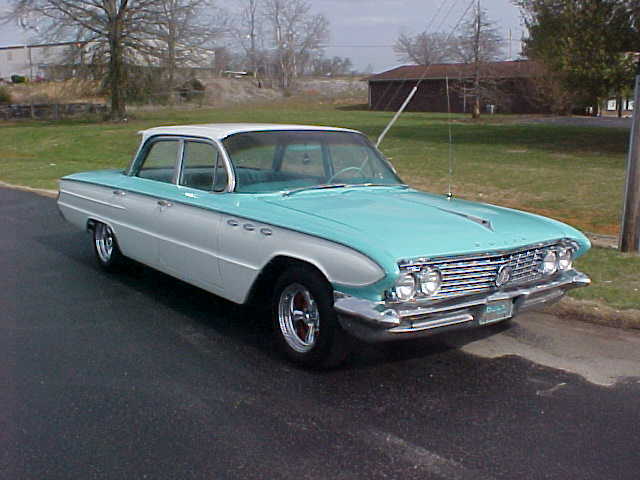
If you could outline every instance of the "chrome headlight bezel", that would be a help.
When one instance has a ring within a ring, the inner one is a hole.
[[[540,266],[540,270],[543,275],[549,276],[553,275],[558,272],[558,254],[556,249],[550,249],[546,251]]]
[[[416,279],[419,292],[425,297],[432,297],[438,293],[442,285],[442,274],[436,267],[426,266],[416,273]]]
[[[557,263],[559,271],[567,271],[572,269],[575,252],[575,248],[563,246],[557,249]]]
[[[394,288],[395,295],[399,301],[409,301],[414,299],[416,295],[417,291],[417,284],[416,279],[412,273],[407,271],[402,271],[396,282]]]

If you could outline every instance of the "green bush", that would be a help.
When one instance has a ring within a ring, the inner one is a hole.
[[[26,76],[16,75],[12,75],[11,78],[12,83],[16,84],[23,83],[27,83],[28,80]]]
[[[12,100],[11,95],[6,87],[0,86],[0,104],[8,104],[12,103]]]

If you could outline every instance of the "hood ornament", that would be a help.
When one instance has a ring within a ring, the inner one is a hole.
[[[491,221],[480,217],[475,216],[465,213],[453,210],[451,210],[439,207],[435,207],[442,211],[463,217],[480,225],[484,227],[493,232],[494,230]]]

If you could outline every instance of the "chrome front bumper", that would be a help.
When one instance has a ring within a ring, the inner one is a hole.
[[[561,274],[546,282],[525,286],[509,288],[491,293],[457,298],[433,303],[415,302],[397,303],[377,302],[361,299],[336,292],[334,306],[341,324],[346,331],[363,340],[373,342],[425,336],[449,330],[480,326],[487,304],[502,301],[513,301],[511,318],[522,311],[535,307],[548,305],[560,299],[567,290],[590,285],[591,281],[588,276],[576,270],[572,270]],[[497,323],[495,320],[487,323]]]

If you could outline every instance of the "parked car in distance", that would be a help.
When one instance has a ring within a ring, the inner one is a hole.
[[[215,124],[207,125],[159,127],[143,131],[140,146],[128,169],[71,174],[60,180],[58,206],[66,220],[91,232],[97,262],[108,271],[130,258],[239,304],[252,302],[269,307],[279,348],[292,360],[310,366],[339,365],[349,349],[349,335],[372,342],[417,337],[452,330],[489,325],[512,318],[516,313],[559,300],[567,290],[590,284],[589,278],[573,268],[573,260],[587,251],[591,244],[582,233],[560,222],[534,214],[413,190],[401,181],[393,167],[362,133],[347,129],[294,125],[246,124]]]

